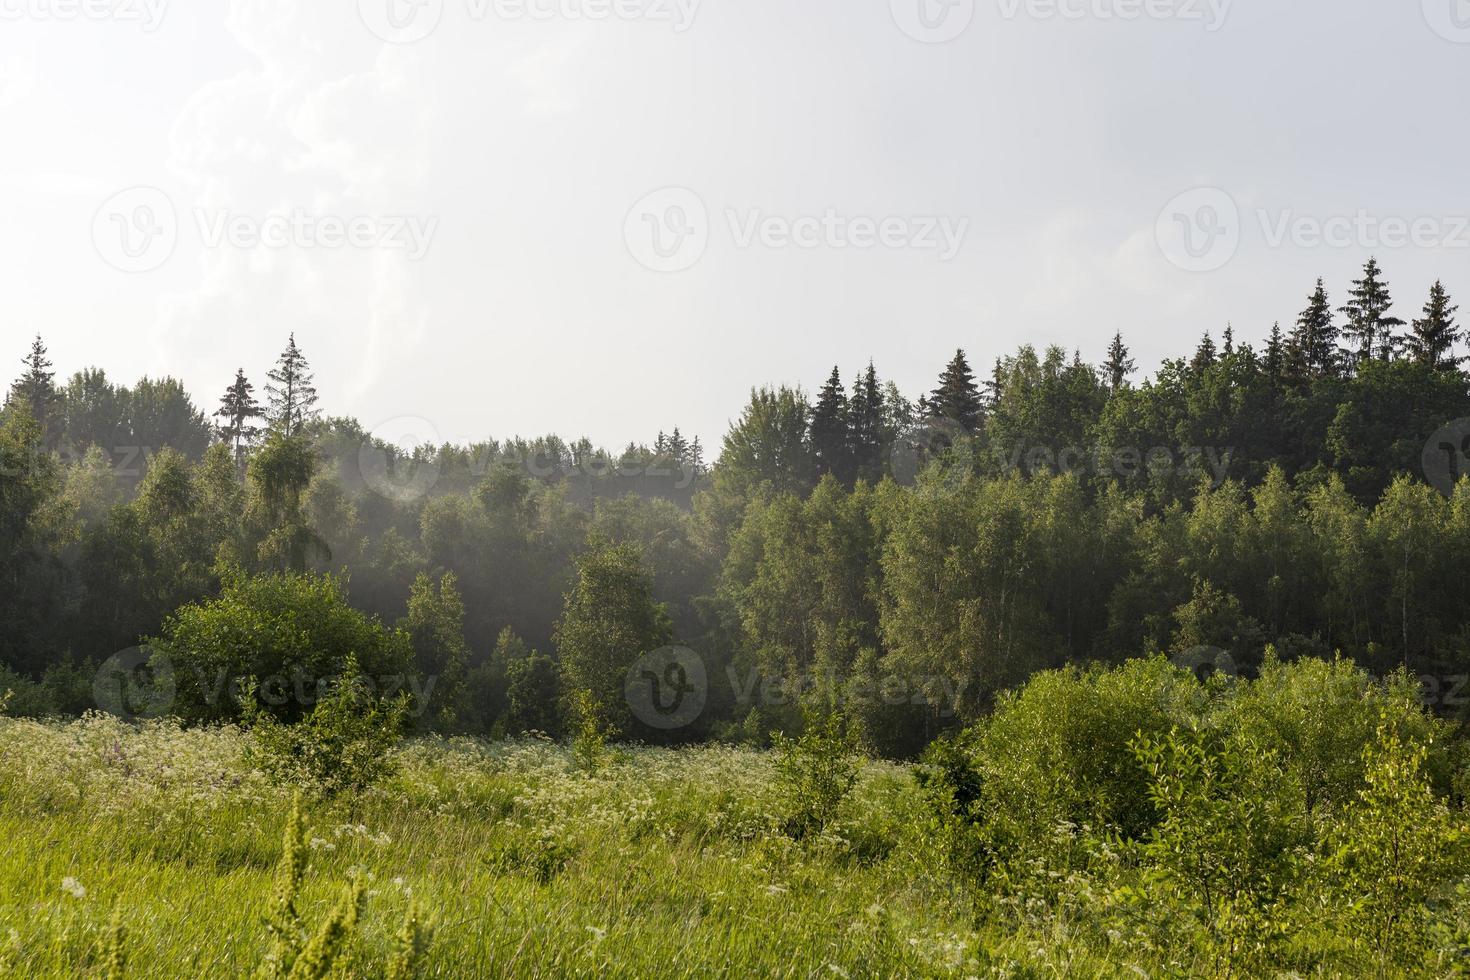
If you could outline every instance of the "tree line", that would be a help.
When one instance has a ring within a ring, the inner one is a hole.
[[[119,387],[91,367],[60,383],[38,337],[0,415],[0,664],[37,711],[91,708],[96,664],[143,641],[195,657],[204,638],[265,609],[314,623],[324,672],[376,635],[383,667],[437,679],[425,724],[461,731],[555,731],[568,724],[570,694],[587,695],[607,724],[639,738],[748,737],[799,723],[802,705],[842,706],[886,752],[911,753],[938,732],[983,715],[998,693],[1051,666],[1213,648],[1251,672],[1271,645],[1285,658],[1343,652],[1377,672],[1403,666],[1448,688],[1470,659],[1470,636],[1457,620],[1467,579],[1456,567],[1470,544],[1470,485],[1458,485],[1464,444],[1436,456],[1437,434],[1470,415],[1470,389],[1453,302],[1438,282],[1412,324],[1396,317],[1384,273],[1372,259],[1337,310],[1320,280],[1290,331],[1274,326],[1258,348],[1227,328],[1141,380],[1124,336],[1115,333],[1096,365],[1061,349],[1018,348],[981,379],[960,349],[929,391],[912,400],[869,363],[845,379],[836,367],[813,395],[789,386],[758,387],[726,433],[713,466],[679,428],[615,452],[554,437],[400,449],[377,440],[353,419],[325,415],[306,354],[291,336],[260,397],[242,369],[207,416],[171,378]],[[672,643],[690,647],[704,664],[709,703],[696,720],[671,735],[630,714],[623,683],[638,658]],[[288,659],[280,649],[215,666],[257,675]],[[748,676],[789,680],[794,697],[752,696]],[[181,694],[194,718],[231,717],[233,708]]]

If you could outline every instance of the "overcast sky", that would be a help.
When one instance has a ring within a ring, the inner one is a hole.
[[[0,340],[13,373],[30,335],[41,331],[62,374],[96,363],[118,380],[176,374],[210,410],[239,365],[259,384],[292,330],[316,369],[325,408],[375,426],[412,416],[445,440],[553,432],[617,446],[677,425],[715,444],[755,383],[819,384],[836,361],[846,376],[871,358],[910,395],[926,390],[957,346],[981,369],[1022,342],[1065,345],[1096,361],[1117,328],[1149,369],[1230,321],[1250,341],[1298,313],[1316,276],[1326,277],[1335,303],[1368,253],[1378,254],[1408,320],[1437,276],[1470,307],[1470,2],[1462,0],[862,0],[0,0]]]

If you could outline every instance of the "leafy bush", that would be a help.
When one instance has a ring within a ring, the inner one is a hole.
[[[235,574],[228,579],[219,598],[182,607],[166,621],[162,637],[148,642],[172,669],[177,685],[176,714],[190,721],[229,721],[238,718],[240,699],[229,696],[229,685],[249,676],[256,679],[258,700],[265,710],[283,723],[297,722],[307,713],[322,683],[343,674],[349,655],[355,655],[361,671],[379,688],[406,688],[411,674],[412,650],[407,637],[349,606],[342,581],[332,576],[288,573],[254,576]]]
[[[822,832],[835,817],[839,806],[855,785],[859,768],[854,744],[840,715],[834,712],[820,719],[809,717],[806,731],[798,738],[792,739],[778,732],[771,734],[777,754],[778,792],[786,808],[783,831],[797,840]]]
[[[1426,746],[1409,744],[1385,726],[1363,754],[1364,784],[1357,805],[1346,809],[1343,820],[1327,830],[1325,870],[1348,926],[1346,934],[1364,954],[1374,973],[1386,975],[1410,968],[1423,960],[1433,926],[1432,907],[1441,901],[1447,883],[1470,875],[1470,827],[1463,813],[1454,813],[1432,787],[1425,766],[1428,753]]]
[[[407,694],[392,700],[378,699],[359,673],[355,656],[349,655],[343,675],[305,718],[294,724],[281,723],[252,697],[245,702],[245,720],[253,732],[252,760],[277,780],[296,784],[326,795],[365,789],[393,773],[390,753],[404,731],[409,705]]]

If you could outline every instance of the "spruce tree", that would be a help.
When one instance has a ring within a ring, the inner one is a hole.
[[[29,353],[22,361],[25,371],[10,389],[8,402],[24,404],[40,428],[47,444],[59,420],[55,418],[55,410],[60,400],[60,395],[55,385],[51,362],[41,336],[36,334]]]
[[[221,399],[220,407],[213,415],[223,421],[215,428],[221,440],[233,447],[237,465],[243,465],[246,448],[260,432],[260,428],[250,424],[253,419],[264,418],[264,413],[254,396],[253,387],[240,367],[233,383],[227,388]]]
[[[1347,318],[1344,334],[1351,344],[1350,353],[1354,367],[1374,357],[1384,361],[1391,359],[1404,342],[1395,332],[1395,328],[1404,326],[1404,321],[1388,315],[1392,302],[1388,284],[1381,279],[1382,270],[1371,256],[1364,268],[1362,279],[1354,281],[1349,303],[1340,310]]]
[[[318,398],[313,376],[304,356],[296,344],[293,333],[274,370],[268,375],[270,382],[265,388],[269,401],[266,418],[271,429],[289,437],[299,434],[305,425],[319,416],[320,412],[315,408]]]
[[[1337,375],[1339,365],[1338,330],[1333,321],[1333,315],[1324,282],[1319,278],[1307,306],[1300,315],[1291,338],[1291,345],[1297,354],[1298,370],[1306,379]]]
[[[1423,318],[1413,321],[1411,334],[1406,338],[1406,346],[1413,359],[1424,365],[1448,371],[1457,370],[1465,359],[1454,354],[1454,348],[1461,335],[1454,316],[1459,307],[1450,305],[1449,295],[1439,280],[1431,288],[1429,298],[1423,310]]]
[[[850,479],[851,442],[848,403],[838,367],[834,367],[828,380],[821,390],[811,418],[811,448],[818,475],[832,474],[844,482]]]
[[[967,431],[973,433],[978,429],[981,420],[983,408],[974,376],[963,350],[958,350],[942,374],[938,386],[925,402],[928,415],[957,422]]]
[[[884,393],[871,360],[866,371],[861,373],[854,382],[848,408],[849,412],[852,459],[855,478],[875,482],[881,479],[883,472],[883,458],[885,442],[884,423],[885,408]]]
[[[1285,375],[1287,364],[1287,346],[1283,336],[1279,320],[1274,324],[1268,341],[1262,366],[1266,374],[1273,383],[1279,383]]]
[[[1191,371],[1197,375],[1201,374],[1216,363],[1217,357],[1217,349],[1210,333],[1206,330],[1190,364]]]
[[[1123,387],[1128,376],[1136,370],[1136,363],[1130,356],[1130,350],[1124,343],[1120,331],[1116,333],[1109,346],[1103,372],[1112,392],[1116,392]],[[999,377],[1000,365],[997,361],[997,387]]]
[[[681,464],[685,463],[689,450],[689,444],[681,434],[680,429],[676,426],[671,434],[667,439],[665,445],[665,453],[676,463]]]

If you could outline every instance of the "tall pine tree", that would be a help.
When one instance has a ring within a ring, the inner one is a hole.
[[[265,389],[270,403],[265,416],[271,429],[289,437],[299,434],[305,424],[317,418],[320,413],[315,407],[318,400],[313,377],[306,359],[296,344],[293,333],[275,368],[268,375],[270,382]]]
[[[848,403],[838,367],[834,367],[828,380],[821,390],[811,416],[811,449],[818,476],[831,474],[846,483],[851,477],[851,445]]]
[[[1217,359],[1217,349],[1210,333],[1206,330],[1190,363],[1190,368],[1195,375],[1199,375],[1215,364]]]
[[[233,383],[227,388],[221,399],[220,407],[213,415],[223,421],[215,428],[222,441],[233,447],[237,465],[243,466],[246,450],[260,431],[259,427],[251,424],[252,420],[264,418],[264,412],[254,396],[254,388],[240,367]]]
[[[1307,306],[1299,316],[1296,327],[1291,337],[1291,348],[1297,361],[1294,373],[1300,373],[1305,379],[1337,375],[1339,366],[1338,330],[1333,321],[1333,315],[1324,281],[1319,278]]]
[[[1349,352],[1355,367],[1364,361],[1375,357],[1381,360],[1390,360],[1404,343],[1394,329],[1404,326],[1404,321],[1388,314],[1392,304],[1388,283],[1381,278],[1382,272],[1374,257],[1370,257],[1363,270],[1363,278],[1354,281],[1348,304],[1339,310],[1348,319],[1343,333],[1351,345]]]
[[[50,445],[60,420],[56,417],[60,396],[55,384],[51,360],[41,337],[38,333],[33,341],[30,351],[22,361],[25,371],[13,385],[7,401],[24,405],[40,428],[45,444]]]
[[[1268,378],[1275,384],[1279,384],[1285,375],[1287,363],[1287,346],[1278,320],[1273,326],[1266,348],[1262,366]]]
[[[1116,333],[1109,346],[1103,373],[1112,392],[1116,392],[1124,386],[1129,375],[1136,371],[1136,363],[1131,357],[1129,348],[1125,345],[1120,331]]]
[[[1466,360],[1454,353],[1454,348],[1461,335],[1454,316],[1459,307],[1450,305],[1450,298],[1442,283],[1437,281],[1431,288],[1429,298],[1423,310],[1423,318],[1413,321],[1412,331],[1406,339],[1406,347],[1411,357],[1421,364],[1447,371],[1455,370]]]
[[[883,477],[883,457],[888,439],[884,430],[885,398],[874,366],[871,360],[865,372],[861,373],[854,382],[848,407],[849,411],[852,458],[855,478],[875,483]]]
[[[974,376],[963,350],[958,350],[942,374],[938,386],[926,401],[926,408],[932,416],[957,422],[967,431],[973,433],[978,429],[982,416],[982,404]]]

